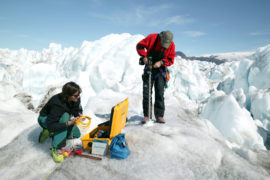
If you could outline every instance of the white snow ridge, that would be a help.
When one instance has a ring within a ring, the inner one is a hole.
[[[52,43],[48,48],[40,52],[23,49],[17,50],[0,49],[0,179],[63,179],[165,179],[270,179],[270,154],[268,150],[270,145],[270,83],[269,79],[270,69],[270,45],[260,48],[256,51],[248,53],[228,53],[220,55],[226,62],[219,65],[210,62],[194,60],[190,61],[177,56],[173,66],[169,67],[171,73],[171,79],[165,93],[165,101],[166,107],[165,116],[166,124],[155,124],[151,126],[140,126],[142,115],[142,75],[143,67],[138,64],[138,57],[135,46],[144,36],[125,34],[111,34],[93,42],[84,41],[80,48],[64,48],[60,45]],[[79,157],[65,159],[62,164],[56,164],[51,157],[50,146],[51,140],[47,140],[44,144],[38,144],[38,137],[41,130],[37,122],[38,111],[47,99],[60,91],[62,85],[69,81],[75,81],[81,86],[83,91],[81,96],[84,113],[92,118],[92,123],[89,131],[94,128],[100,123],[106,121],[112,106],[129,97],[128,121],[124,130],[131,154],[126,160],[111,159],[109,155],[103,157],[102,162]]]

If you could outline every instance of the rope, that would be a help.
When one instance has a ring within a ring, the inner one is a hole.
[[[91,118],[88,116],[82,116],[78,118],[76,118],[75,123],[75,124],[81,128],[85,129],[89,127],[91,123]],[[84,120],[87,119],[88,119],[88,121]]]
[[[63,161],[61,163],[57,164],[57,166],[52,170],[53,171],[49,173],[46,177],[47,180],[48,178],[56,169],[60,167]]]

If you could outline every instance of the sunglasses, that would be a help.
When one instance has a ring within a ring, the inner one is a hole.
[[[80,97],[80,94],[76,95],[71,95],[76,98]]]

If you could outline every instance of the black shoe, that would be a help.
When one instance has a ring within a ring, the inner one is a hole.
[[[165,121],[163,117],[158,117],[157,119],[157,123],[163,123],[164,125]]]
[[[144,117],[141,122],[143,123],[141,124],[144,124],[149,121],[149,117],[145,116]]]

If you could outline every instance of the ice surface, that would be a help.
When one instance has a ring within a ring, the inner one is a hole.
[[[263,139],[257,132],[257,128],[255,122],[250,115],[250,114],[246,109],[241,107],[232,94],[227,96],[224,92],[216,92],[211,95],[211,97],[206,105],[203,110],[201,116],[205,118],[210,120],[220,131],[224,135],[233,139],[242,146],[247,146],[255,149],[257,148],[261,149],[265,149]]]
[[[150,126],[142,126],[140,122],[142,115],[142,84],[141,75],[144,67],[138,65],[138,56],[135,49],[136,44],[144,36],[125,34],[111,34],[92,42],[84,41],[79,48],[70,47],[65,49],[59,44],[51,43],[48,48],[40,52],[23,49],[17,50],[0,49],[0,128],[0,173],[1,179],[43,179],[47,176],[51,179],[269,179],[270,165],[270,155],[264,144],[267,140],[269,128],[269,62],[270,46],[263,47],[253,52],[222,54],[216,56],[223,59],[227,58],[227,62],[219,65],[194,60],[190,61],[176,57],[174,66],[170,67],[171,79],[165,93],[166,110],[165,115],[166,125],[154,124]],[[61,90],[61,86],[68,81],[76,81],[82,88],[83,92],[81,97],[85,115],[89,115],[93,119],[89,131],[94,128],[100,123],[109,119],[112,106],[129,97],[128,123],[124,129],[131,153],[127,159],[119,161],[106,156],[101,162],[77,157],[68,159],[59,165],[54,163],[50,154],[50,139],[43,144],[38,144],[37,140],[41,130],[36,121],[38,114],[29,110],[29,99],[23,100],[31,95],[33,103],[38,110],[38,104],[44,104],[48,98]]]

